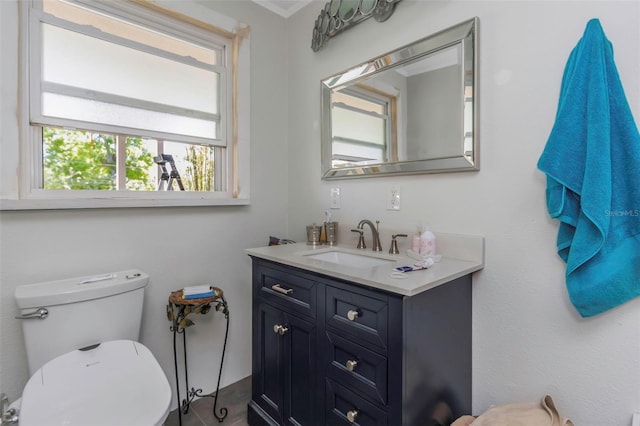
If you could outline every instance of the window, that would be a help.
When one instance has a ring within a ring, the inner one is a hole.
[[[238,180],[248,176],[246,148],[238,147],[239,135],[249,123],[238,123],[238,115],[247,116],[248,106],[242,102],[248,96],[239,97],[237,87],[248,74],[248,70],[239,70],[248,59],[247,35],[202,23],[179,12],[163,10],[150,3],[79,0],[31,0],[25,9],[28,55],[26,61],[29,82],[23,85],[28,103],[28,139],[21,183],[21,198],[56,200],[100,199],[129,200],[124,205],[131,205],[131,200],[166,200],[142,205],[174,205],[207,204],[206,200],[236,199],[236,202],[209,202],[213,204],[238,204],[248,196],[248,181],[241,195]],[[245,109],[238,114],[238,103]]]
[[[43,127],[42,134],[42,168],[43,172],[42,185],[44,189],[57,190],[112,190],[145,191],[168,190],[199,191],[214,191],[224,179],[215,168],[216,163],[215,158],[223,158],[222,153],[223,148],[209,145],[194,145],[139,137],[55,128]]]
[[[332,167],[347,167],[356,164],[373,164],[387,162],[395,155],[388,151],[395,145],[390,142],[392,138],[392,127],[391,112],[395,107],[396,99],[392,96],[363,85],[356,87],[347,88],[332,94]]]

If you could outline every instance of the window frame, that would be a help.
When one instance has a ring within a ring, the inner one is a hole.
[[[250,31],[248,26],[202,6],[190,4],[170,4],[171,9],[143,0],[124,1],[116,3],[123,13],[127,14],[134,10],[143,11],[159,26],[179,26],[181,32],[190,32],[184,28],[192,29],[199,33],[210,32],[216,40],[221,36],[229,39],[226,61],[228,72],[223,91],[227,107],[221,110],[223,125],[227,136],[224,163],[220,165],[218,178],[222,178],[226,184],[226,191],[197,192],[193,191],[139,191],[121,190],[107,191],[75,190],[53,190],[40,188],[42,153],[42,126],[31,125],[29,113],[31,94],[29,78],[31,62],[29,22],[33,3],[41,0],[28,0],[19,4],[19,55],[20,73],[19,90],[19,158],[17,184],[17,191],[7,191],[5,186],[0,202],[1,210],[87,208],[178,206],[221,205],[249,204],[249,116],[249,76]],[[101,3],[91,0],[73,0],[78,3],[94,5]],[[192,16],[206,17],[210,25]],[[134,136],[145,136],[130,131],[124,133]],[[168,140],[160,134],[156,138]]]

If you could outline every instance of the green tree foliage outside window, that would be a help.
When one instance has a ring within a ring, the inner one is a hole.
[[[81,190],[117,190],[116,141],[114,136],[83,131],[43,127],[43,188],[48,189]],[[126,184],[126,189],[135,190],[154,190],[155,184],[150,177],[149,171],[154,164],[152,155],[145,147],[141,138],[133,137],[126,137],[126,158],[125,162]]]
[[[189,164],[186,169],[187,176],[186,183],[187,190],[198,191],[210,191],[213,189],[214,153],[212,147],[191,145],[186,148],[187,152],[185,158]]]
[[[135,191],[155,191],[158,185],[156,173],[152,173],[157,167],[153,159],[154,155],[149,150],[149,144],[139,137],[127,136],[124,141],[125,167],[120,172],[125,174],[125,188],[118,188],[117,139],[114,135],[68,129],[43,127],[43,188],[58,190],[112,190],[123,189]],[[179,144],[184,146],[184,155],[179,155],[184,167],[180,172],[186,191],[214,191],[214,148],[210,146]]]
[[[153,156],[144,145],[142,138],[132,137],[127,137],[126,142],[126,158],[125,162],[126,172],[126,189],[131,190],[146,191],[155,190],[157,185],[153,177],[149,172],[151,168],[156,166],[153,160]]]

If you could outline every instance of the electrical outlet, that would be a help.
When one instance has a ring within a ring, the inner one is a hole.
[[[389,194],[388,192],[388,197],[387,210],[400,210],[401,202],[401,192],[399,186],[391,186]]]
[[[330,189],[330,208],[333,209],[340,209],[341,207],[341,194],[340,189],[339,187],[335,187]]]

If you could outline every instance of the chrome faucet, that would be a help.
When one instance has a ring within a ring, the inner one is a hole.
[[[370,220],[364,219],[359,222],[357,229],[362,231],[364,225],[369,225],[372,233],[373,245],[372,250],[377,252],[382,250],[381,244],[379,236],[378,227],[379,221],[377,221],[375,226]]]

